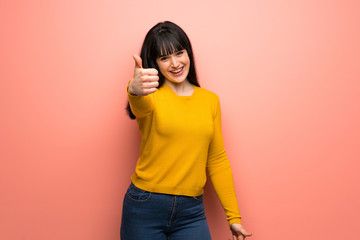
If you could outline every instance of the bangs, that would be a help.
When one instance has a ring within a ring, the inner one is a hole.
[[[153,47],[154,53],[153,53],[157,58],[160,57],[173,54],[174,53],[184,49],[185,48],[174,35],[167,31],[166,32],[162,32],[157,38],[154,43],[155,46]]]

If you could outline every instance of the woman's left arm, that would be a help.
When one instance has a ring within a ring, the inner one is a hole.
[[[218,98],[213,117],[214,127],[214,131],[212,140],[209,146],[208,158],[207,167],[209,175],[215,191],[225,211],[230,228],[233,234],[234,239],[242,239],[242,237],[250,236],[241,225],[241,217],[240,215],[235,192],[232,172],[231,168],[230,163],[226,154],[224,146],[221,125],[221,113],[220,102]]]

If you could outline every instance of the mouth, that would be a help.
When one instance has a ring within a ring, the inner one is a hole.
[[[184,67],[182,67],[180,68],[169,72],[173,73],[171,74],[178,76],[176,75],[181,75],[184,69]]]

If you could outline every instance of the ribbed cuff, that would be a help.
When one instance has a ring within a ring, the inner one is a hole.
[[[234,218],[230,220],[229,221],[229,226],[230,228],[233,223],[237,223],[241,224],[241,218]]]

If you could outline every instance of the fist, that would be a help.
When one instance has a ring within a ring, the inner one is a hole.
[[[135,63],[134,74],[129,84],[128,91],[131,94],[140,96],[144,96],[155,92],[157,87],[159,86],[159,82],[158,71],[154,68],[143,68],[142,65],[142,60],[139,55],[135,55],[133,56]]]

